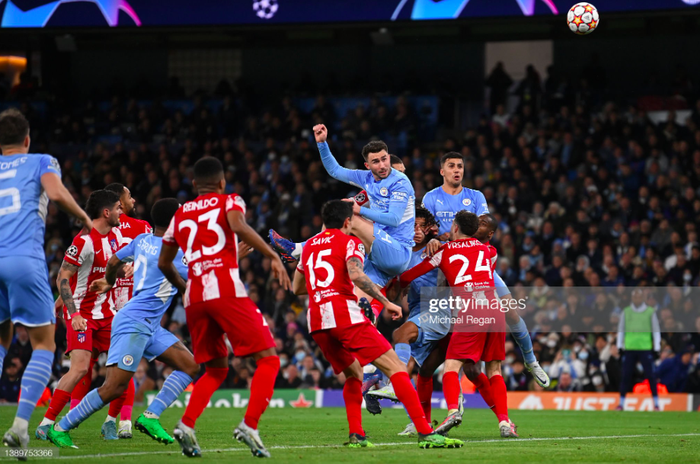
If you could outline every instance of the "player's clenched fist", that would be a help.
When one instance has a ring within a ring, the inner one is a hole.
[[[326,126],[322,124],[318,124],[313,127],[314,134],[316,142],[319,143],[326,142],[328,133]]]
[[[391,316],[393,320],[397,320],[401,318],[402,316],[402,308],[399,306],[393,303],[390,302],[384,306],[385,308]]]
[[[84,332],[87,328],[87,323],[85,319],[79,314],[74,314],[71,320],[72,329],[78,332]]]

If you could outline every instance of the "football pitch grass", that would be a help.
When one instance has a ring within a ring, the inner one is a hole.
[[[349,449],[342,447],[347,438],[347,426],[344,409],[340,408],[320,409],[268,409],[260,423],[261,436],[276,462],[321,463],[348,463],[379,462],[383,463],[486,462],[516,463],[523,462],[657,462],[700,463],[700,417],[697,413],[657,412],[618,412],[512,411],[511,418],[517,425],[521,439],[500,439],[495,416],[488,410],[465,410],[463,425],[451,431],[450,436],[464,440],[466,445],[462,449],[426,450],[418,449],[416,439],[396,436],[409,423],[403,410],[390,409],[375,417],[363,410],[363,426],[375,448]],[[106,407],[71,433],[74,442],[80,449],[60,449],[60,457],[48,460],[30,459],[34,462],[79,462],[170,463],[187,461],[177,443],[165,446],[134,430],[134,439],[105,442],[100,435],[100,426],[107,412]],[[203,450],[202,462],[230,462],[255,461],[247,447],[232,439],[232,431],[242,418],[243,409],[218,409],[208,408],[198,422],[196,428],[199,443]],[[49,447],[53,445],[33,439],[33,431],[46,409],[38,408],[30,424],[30,447]],[[160,419],[170,433],[184,410],[171,408]],[[14,407],[0,407],[0,434],[10,426],[14,415]],[[433,410],[434,419],[443,420],[445,410]],[[134,420],[143,409],[134,408]],[[0,462],[10,462],[8,458],[1,457]],[[0,456],[6,456],[3,448]]]

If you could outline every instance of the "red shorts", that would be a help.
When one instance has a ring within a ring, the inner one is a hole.
[[[65,353],[67,355],[73,350],[77,349],[79,350],[96,351],[100,353],[108,351],[110,344],[111,330],[113,317],[98,320],[90,319],[86,319],[87,325],[86,331],[82,332],[78,332],[73,329],[70,320],[66,320],[67,338],[67,349]]]
[[[485,362],[497,360],[501,361],[505,359],[505,340],[506,336],[505,332],[453,332],[450,341],[447,351],[446,359],[467,360],[471,360],[476,363],[480,361],[485,361]]]
[[[235,356],[244,357],[276,346],[268,325],[260,311],[249,297],[233,298],[227,297],[193,304],[186,308],[186,318],[191,336],[195,362],[199,364],[207,362],[214,359],[229,356],[223,335],[227,335]]]
[[[346,369],[356,360],[363,366],[372,362],[393,348],[369,320],[363,322],[348,326],[317,331],[311,334],[326,358],[330,363],[335,373],[338,374]]]

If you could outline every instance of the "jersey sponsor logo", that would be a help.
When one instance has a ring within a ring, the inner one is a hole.
[[[192,270],[195,276],[201,276],[202,274],[202,263],[200,262],[196,262],[198,263],[194,263],[192,267]]]
[[[97,273],[97,272],[101,273],[105,273],[106,271],[106,267],[102,267],[97,266],[93,267],[91,273]]]
[[[72,257],[76,257],[78,254],[78,248],[74,245],[72,245],[67,249],[66,254],[66,255]]]
[[[130,355],[125,355],[122,359],[122,363],[126,366],[130,366],[133,364],[134,360],[134,358]]]
[[[199,210],[211,208],[217,206],[219,201],[218,197],[214,197],[187,202],[183,207],[183,211],[186,212]]]
[[[462,200],[462,204],[465,206],[467,206],[471,205],[471,200],[467,198],[466,198]]]
[[[394,192],[393,191],[392,196],[393,199],[402,201],[407,200],[408,196],[407,193],[403,192]]]
[[[379,192],[381,196],[385,196],[384,197],[388,196],[388,189],[386,187],[382,187]]]

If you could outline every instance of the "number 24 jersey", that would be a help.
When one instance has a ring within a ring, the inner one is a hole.
[[[237,194],[230,195],[212,193],[201,195],[180,207],[173,218],[163,238],[163,243],[172,246],[179,246],[184,252],[188,267],[187,289],[183,302],[186,308],[193,304],[228,297],[247,297],[247,293],[239,274],[237,251],[237,236],[230,228],[227,217],[229,211],[238,211],[245,215],[246,207],[244,200]]]

